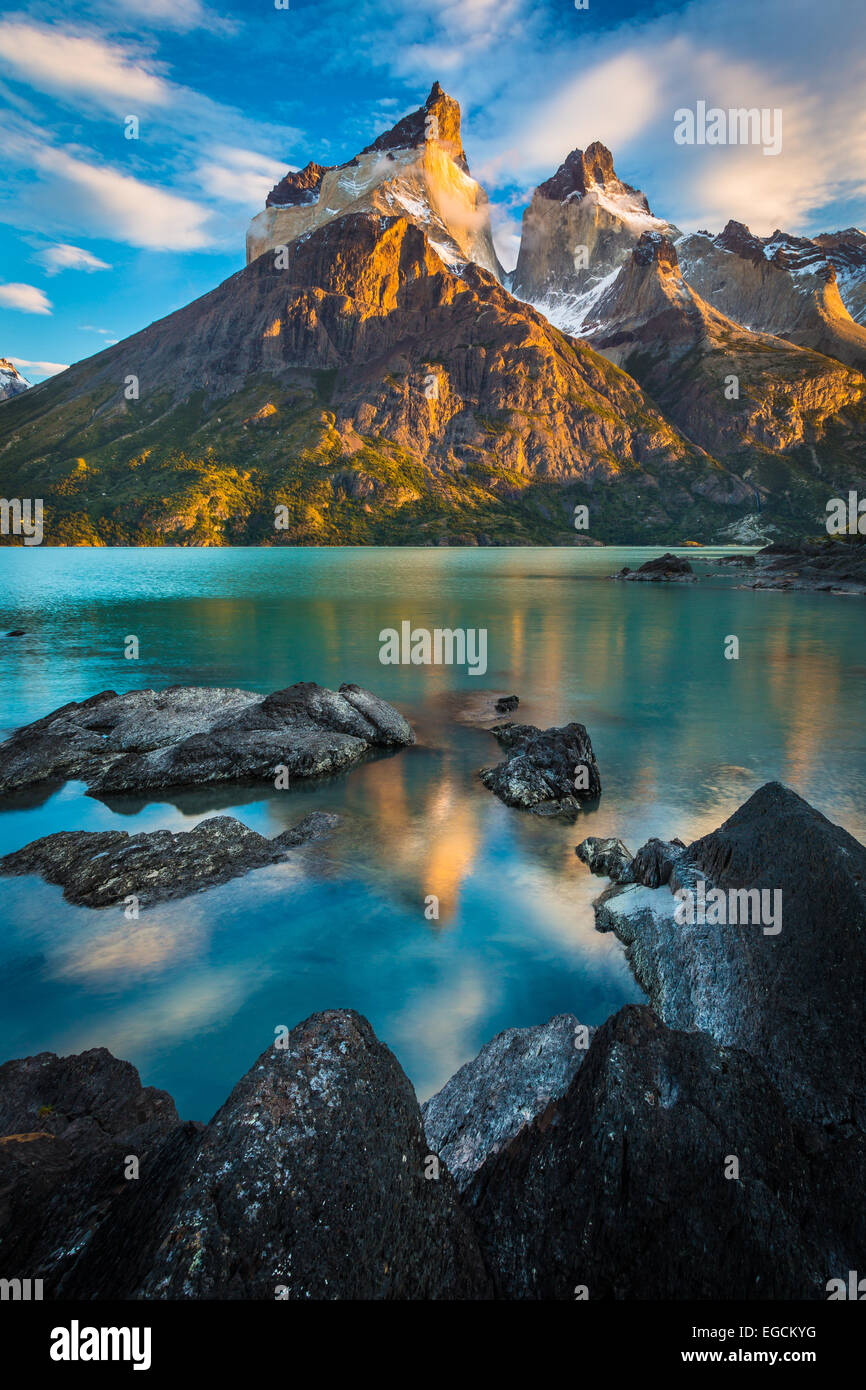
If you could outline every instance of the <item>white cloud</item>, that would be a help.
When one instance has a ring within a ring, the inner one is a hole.
[[[237,25],[207,9],[199,0],[124,0],[123,7],[124,14],[134,15],[135,20],[154,28],[184,32],[199,28],[207,28],[228,33],[235,32]],[[107,3],[95,4],[94,9],[109,23],[117,18],[117,0],[107,0]]]
[[[247,207],[252,213],[262,205],[271,189],[285,174],[287,166],[267,156],[248,150],[229,147],[219,147],[209,152],[209,156],[197,168],[197,181],[206,194],[217,200]]]
[[[63,243],[58,243],[39,250],[34,258],[41,263],[48,275],[54,275],[65,269],[83,270],[89,272],[103,269],[112,269],[109,264],[101,260],[85,249]]]
[[[42,290],[34,286],[22,283],[0,284],[0,305],[32,314],[47,315],[52,314],[52,305]]]
[[[52,376],[67,369],[68,364],[64,364],[13,357],[9,359],[22,374],[29,378],[38,377],[42,378]]]
[[[210,214],[207,209],[189,199],[142,182],[131,175],[95,165],[59,149],[41,145],[33,150],[33,159],[39,170],[52,176],[52,201],[59,199],[66,215],[74,214],[80,226],[88,226],[99,235],[134,246],[152,249],[184,250],[200,248],[210,243],[206,225]]]
[[[0,54],[17,74],[39,90],[90,97],[117,113],[130,108],[166,105],[171,99],[171,85],[140,61],[132,61],[121,48],[97,38],[68,32],[53,26],[38,25],[20,20],[0,20]]]

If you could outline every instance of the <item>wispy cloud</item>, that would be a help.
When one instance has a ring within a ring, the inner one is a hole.
[[[24,283],[8,283],[0,285],[0,305],[26,313],[42,315],[50,315],[52,311],[52,304],[43,291],[37,287]]]
[[[18,370],[29,379],[36,377],[42,378],[52,376],[67,369],[69,364],[65,364],[12,357],[10,359]]]
[[[111,269],[110,265],[85,249],[63,243],[59,243],[40,249],[33,258],[41,264],[50,277],[68,269],[90,272],[105,269]]]
[[[166,105],[172,98],[171,86],[144,61],[131,59],[119,46],[92,36],[69,32],[56,25],[40,25],[20,19],[0,20],[0,54],[13,72],[41,91],[93,99],[116,113],[122,109]]]
[[[211,242],[207,228],[210,210],[191,199],[65,150],[29,140],[27,144],[32,166],[45,177],[43,182],[20,191],[11,210],[7,204],[6,216],[43,225],[47,219],[135,247],[165,250],[186,250],[202,248]]]

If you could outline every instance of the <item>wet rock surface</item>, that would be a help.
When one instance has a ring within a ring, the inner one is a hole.
[[[140,1293],[148,1297],[274,1298],[279,1287],[289,1299],[343,1299],[474,1298],[487,1296],[489,1285],[471,1226],[445,1169],[438,1179],[424,1178],[428,1151],[414,1090],[391,1052],[377,1040],[368,1022],[353,1011],[330,1011],[315,1015],[291,1031],[285,1048],[264,1052],[207,1127],[183,1195],[170,1217],[169,1229]]]
[[[475,1058],[466,1063],[422,1108],[425,1131],[431,1149],[443,1159],[459,1190],[464,1193],[486,1160],[506,1145],[524,1125],[546,1110],[551,1101],[563,1095],[583,1060],[595,1029],[582,1026],[574,1015],[565,1014],[533,1027],[508,1029],[491,1039]]]
[[[627,1006],[598,1029],[586,1059],[565,1093],[486,1163],[475,1179],[474,1220],[499,1298],[574,1300],[582,1287],[590,1299],[741,1298],[824,1298],[826,1280],[849,1266],[863,1234],[863,1218],[833,1178],[834,1162],[842,1165],[859,1196],[863,1191],[863,1148],[828,1159],[815,1136],[798,1129],[761,1066],[745,1052],[723,1048],[704,1034],[670,1030],[645,1006]],[[725,1176],[730,1157],[739,1159],[739,1178]]]
[[[377,748],[394,748],[414,742],[414,734],[405,719],[391,705],[356,685],[344,684],[336,692],[307,681],[266,696],[238,689],[189,687],[134,691],[120,695],[108,690],[80,703],[73,702],[17,731],[0,746],[0,792],[53,780],[82,779],[90,794],[141,793],[171,787],[275,778],[277,767],[286,767],[289,780],[315,778],[341,771]]]
[[[635,976],[663,1020],[672,1027],[704,1030],[722,1044],[744,1048],[764,1066],[795,1116],[846,1133],[866,1130],[866,1058],[862,1044],[866,1019],[866,848],[781,783],[768,783],[753,794],[719,829],[670,854],[658,840],[635,855],[632,872],[645,862],[645,881],[607,891],[595,907],[598,929],[615,931],[625,945]],[[705,894],[720,888],[730,904],[732,892],[752,891],[752,902],[736,898],[738,922],[697,921],[680,925],[675,919],[675,891],[685,888],[696,895],[702,882]],[[750,918],[775,911],[775,892],[781,893],[778,931]]]
[[[561,728],[538,729],[534,726],[508,723],[490,729],[508,755],[505,761],[480,771],[481,781],[507,805],[527,809],[538,815],[557,816],[571,821],[577,817],[581,802],[595,801],[601,793],[600,775],[587,729],[580,723],[571,723]]]
[[[327,834],[341,822],[338,815],[317,811],[271,840],[230,816],[209,817],[189,832],[154,831],[131,835],[123,831],[88,832],[55,832],[0,859],[0,875],[39,874],[50,883],[62,885],[65,899],[77,905],[100,908],[122,904],[128,895],[134,895],[142,906],[187,896],[286,858],[290,849]]]

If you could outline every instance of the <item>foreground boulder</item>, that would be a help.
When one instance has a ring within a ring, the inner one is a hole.
[[[598,1029],[585,1060],[566,1092],[484,1163],[471,1188],[474,1221],[499,1298],[516,1299],[825,1298],[826,1280],[854,1267],[862,1239],[863,1152],[846,1156],[840,1170],[823,1152],[809,1153],[821,1140],[800,1134],[761,1066],[745,1052],[721,1047],[706,1035],[669,1030],[647,1006],[627,1006]],[[841,1170],[851,1187],[838,1185]]]
[[[485,1297],[490,1288],[475,1238],[447,1171],[429,1178],[428,1149],[414,1090],[390,1050],[377,1040],[368,1022],[353,1011],[330,1011],[315,1015],[291,1031],[284,1048],[270,1048],[247,1073],[207,1128],[182,1198],[171,1215],[168,1232],[140,1292],[144,1297],[189,1297],[321,1299],[424,1299]]]
[[[595,801],[601,793],[600,774],[587,730],[581,723],[571,723],[564,727],[540,730],[534,726],[509,723],[493,727],[490,731],[508,753],[506,759],[493,767],[482,769],[479,774],[483,783],[508,805],[529,810],[538,815],[555,816],[572,820],[578,815],[581,801]]]
[[[477,1057],[466,1063],[422,1109],[426,1137],[432,1149],[443,1159],[459,1190],[464,1193],[485,1161],[509,1142],[527,1122],[544,1112],[552,1100],[562,1096],[583,1060],[595,1029],[582,1026],[572,1014],[558,1015],[542,1025],[504,1030],[483,1047]]]
[[[79,778],[87,783],[89,794],[133,793],[238,780],[274,780],[279,767],[286,767],[289,780],[319,777],[338,772],[363,758],[370,750],[414,743],[414,734],[403,716],[385,701],[355,685],[344,685],[336,692],[306,681],[265,696],[237,689],[174,686],[161,691],[103,692],[79,704],[74,702],[17,731],[0,746],[0,793],[46,781]]]
[[[172,1201],[186,1177],[201,1127],[180,1122],[170,1095],[150,1087],[142,1088],[137,1069],[100,1048],[62,1058],[48,1053],[0,1065],[0,1242],[5,1270],[16,1277],[42,1279],[44,1299],[128,1297],[144,1273],[162,1229],[166,1204]],[[130,1159],[138,1166],[133,1176]]]
[[[413,1089],[389,1049],[378,1041],[366,1020],[352,1011],[331,1011],[311,1017],[258,1059],[208,1126],[180,1124],[169,1096],[141,1086],[135,1069],[102,1050],[64,1059],[45,1054],[0,1067],[0,1242],[6,1266],[22,1278],[43,1278],[45,1298],[470,1299],[488,1297],[491,1288],[474,1233],[447,1172],[430,1155]],[[128,1155],[139,1156],[140,1178],[125,1179]]]
[[[663,1020],[672,1027],[707,1031],[721,1044],[744,1048],[765,1067],[795,1116],[845,1133],[866,1128],[866,848],[781,783],[767,783],[718,829],[683,848],[656,840],[637,853],[631,867],[636,883],[607,891],[596,906],[597,927],[614,931],[623,942],[636,977]],[[723,897],[725,918],[701,906],[717,889]]]
[[[39,874],[50,883],[62,885],[66,900],[96,909],[122,904],[127,896],[134,895],[142,907],[204,890],[261,867],[285,859],[292,848],[327,834],[341,819],[332,813],[314,812],[289,830],[269,840],[231,816],[208,817],[189,832],[154,831],[130,835],[123,831],[85,832],[55,832],[0,859],[0,875]]]

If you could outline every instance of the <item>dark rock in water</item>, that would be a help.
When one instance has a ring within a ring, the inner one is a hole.
[[[495,703],[495,709],[497,713],[508,713],[518,708],[519,704],[519,697],[514,694],[498,698]]]
[[[621,839],[614,837],[586,837],[576,848],[576,854],[589,868],[592,873],[609,877],[614,882],[630,881],[630,870],[632,855]]]
[[[342,685],[338,693],[307,681],[264,697],[239,689],[172,687],[161,691],[103,692],[79,704],[74,702],[17,731],[0,746],[0,791],[29,786],[44,780],[80,778],[88,784],[89,794],[131,793],[238,780],[275,780],[277,767],[286,767],[290,780],[325,776],[352,765],[373,749],[414,743],[414,734],[405,719],[391,705],[355,685]]]
[[[669,552],[661,556],[647,561],[635,571],[626,566],[612,578],[641,582],[651,582],[692,581],[697,579],[690,562]]]
[[[491,731],[508,753],[507,759],[491,768],[482,769],[479,774],[483,783],[508,805],[531,810],[534,814],[556,816],[574,820],[579,813],[579,802],[596,800],[601,792],[600,774],[586,727],[578,723],[571,723],[565,727],[542,730],[530,725],[508,724],[493,727]],[[581,786],[575,785],[579,769]]]
[[[180,1123],[172,1099],[164,1092],[142,1086],[136,1069],[100,1048],[76,1056],[60,1057],[46,1053],[0,1066],[0,1246],[6,1266],[19,1278],[42,1278],[44,1299],[84,1299],[132,1296],[137,1278],[142,1277],[161,1233],[164,1207],[181,1188],[198,1141],[200,1126]],[[138,1177],[129,1177],[131,1156],[139,1163]]]
[[[353,1011],[330,1011],[314,1015],[291,1031],[285,1048],[264,1051],[208,1126],[183,1195],[171,1214],[168,1232],[139,1294],[144,1297],[275,1298],[280,1288],[288,1299],[421,1299],[486,1297],[489,1283],[470,1224],[446,1170],[438,1178],[424,1177],[429,1151],[414,1090],[391,1052],[377,1040],[368,1022]]]
[[[572,1014],[554,1016],[544,1025],[503,1031],[484,1046],[477,1057],[466,1063],[421,1109],[429,1147],[443,1159],[459,1190],[464,1193],[485,1161],[510,1141],[524,1125],[545,1111],[552,1100],[563,1095],[584,1058],[595,1029],[582,1026]]]
[[[720,828],[676,853],[667,888],[624,886],[607,892],[595,907],[598,929],[615,931],[625,945],[636,977],[663,1020],[672,1027],[705,1030],[722,1044],[745,1049],[764,1066],[795,1117],[847,1134],[866,1127],[866,848],[782,784],[768,783],[753,794]],[[727,926],[711,920],[677,923],[675,892],[683,888],[692,894],[697,918],[698,891],[725,893]]]
[[[67,901],[96,909],[122,904],[129,894],[137,897],[141,906],[188,896],[287,857],[289,849],[326,834],[341,821],[339,816],[318,811],[271,840],[227,815],[202,820],[192,831],[175,833],[165,830],[130,835],[124,831],[87,832],[55,832],[0,859],[0,875],[39,874],[49,882],[62,885]]]
[[[566,1092],[485,1163],[475,1180],[473,1219],[500,1298],[573,1300],[583,1286],[591,1299],[771,1299],[824,1298],[827,1278],[852,1267],[865,1224],[848,1191],[839,1188],[823,1153],[810,1160],[777,1092],[758,1063],[745,1052],[723,1048],[703,1033],[671,1031],[645,1006],[627,1006],[598,1029],[585,1060]],[[863,1190],[862,1150],[845,1156],[858,1198]],[[739,1161],[739,1178],[728,1176],[731,1157]]]

